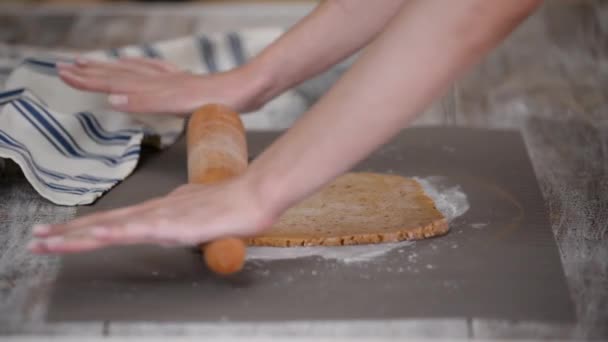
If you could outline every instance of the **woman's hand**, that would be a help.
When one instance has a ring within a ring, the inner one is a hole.
[[[63,224],[37,226],[33,229],[36,240],[30,242],[29,249],[33,252],[40,254],[82,252],[112,245],[125,245],[145,243],[169,246],[192,245],[227,236],[251,236],[259,233],[264,229],[270,227],[276,216],[263,205],[269,203],[258,196],[254,188],[243,177],[214,185],[202,185],[190,184],[182,186],[167,196],[147,201],[133,206],[85,216]]]
[[[185,115],[208,103],[222,103],[242,112],[250,111],[257,106],[258,91],[261,91],[260,82],[255,80],[257,76],[246,67],[237,68],[230,71],[209,75],[197,75],[181,70],[169,63],[159,60],[144,58],[125,58],[112,62],[102,62],[78,58],[74,64],[57,63],[59,75],[64,82],[77,89],[108,94],[110,105],[118,111],[137,113],[149,113]]]

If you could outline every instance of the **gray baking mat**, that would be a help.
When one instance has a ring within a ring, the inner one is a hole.
[[[559,256],[542,198],[521,135],[512,132],[449,128],[413,128],[405,131],[355,169],[397,173],[407,176],[442,176],[447,185],[458,185],[468,198],[471,209],[451,223],[451,231],[447,236],[418,242],[398,248],[369,261],[347,263],[315,256],[296,259],[248,262],[243,272],[232,278],[218,278],[206,270],[198,254],[188,249],[168,249],[150,246],[115,248],[64,257],[49,309],[49,319],[53,321],[227,321],[271,321],[473,317],[519,320],[573,321],[574,315]],[[186,180],[184,140],[164,152],[147,156],[135,173],[94,205],[80,208],[79,214],[131,204],[168,191]],[[276,137],[279,133],[251,133],[249,137],[251,155],[255,156]]]

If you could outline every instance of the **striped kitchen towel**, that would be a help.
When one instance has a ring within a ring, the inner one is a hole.
[[[152,143],[161,148],[168,146],[177,140],[184,128],[184,119],[170,116],[121,113],[111,110],[107,104],[106,95],[79,91],[66,85],[58,78],[55,66],[56,61],[67,57],[26,57],[10,74],[5,83],[5,91],[0,93],[0,158],[11,159],[20,166],[27,179],[42,196],[57,204],[68,205],[90,204],[135,170],[143,143]],[[84,55],[92,59],[107,60],[123,56],[141,56],[164,59],[195,73],[206,73],[227,70],[245,62],[249,57],[255,54],[281,34],[280,29],[258,29],[239,32],[194,36],[163,42],[88,53]],[[258,112],[244,116],[247,128],[267,128],[276,112],[289,117],[294,117],[305,109],[305,104],[294,95],[287,93]]]

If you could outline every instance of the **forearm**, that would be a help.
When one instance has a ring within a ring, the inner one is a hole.
[[[249,73],[254,78],[263,80],[258,83],[258,90],[253,99],[256,103],[252,104],[253,107],[261,105],[286,90],[320,73],[349,56],[370,42],[385,26],[406,0],[384,0],[380,1],[358,0],[328,0],[321,3],[315,10],[254,58],[246,67]]]
[[[279,212],[306,196],[341,173],[347,170],[397,133],[428,105],[445,91],[453,81],[499,42],[539,4],[537,0],[492,1],[480,0],[464,0],[449,2],[442,0],[412,0],[401,8],[400,12],[339,82],[303,117],[286,133],[253,162],[247,176],[258,186],[263,197]]]

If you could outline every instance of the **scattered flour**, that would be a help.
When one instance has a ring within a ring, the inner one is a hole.
[[[471,227],[475,229],[479,229],[483,228],[487,226],[487,223],[473,223],[472,222]]]
[[[408,247],[415,244],[411,241],[404,241],[396,243],[388,243],[364,245],[342,246],[288,247],[248,247],[247,260],[275,260],[301,258],[314,256],[318,256],[324,259],[336,260],[345,263],[364,262],[372,260],[389,252],[395,249],[399,249],[399,253],[403,253],[403,247]],[[462,215],[469,209],[469,205],[466,194],[461,190],[459,186],[446,186],[446,178],[434,176],[425,178],[415,178],[422,186],[427,195],[435,201],[438,210],[450,221]],[[415,263],[418,254],[414,253],[410,255]]]

